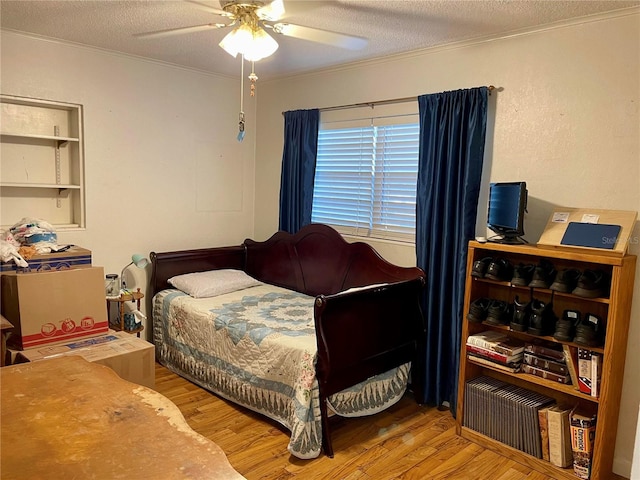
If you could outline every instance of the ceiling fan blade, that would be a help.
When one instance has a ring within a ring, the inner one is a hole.
[[[222,28],[229,25],[218,23],[211,23],[207,24],[187,27],[181,27],[150,32],[140,33],[135,34],[132,36],[139,38],[153,38],[176,35],[195,32],[200,31]]]
[[[362,37],[350,36],[334,32],[308,27],[285,23],[277,23],[271,26],[275,32],[283,35],[339,47],[352,50],[358,50],[364,48],[368,44],[368,40]]]
[[[199,9],[218,15],[230,17],[231,15],[227,12],[221,9],[218,9],[204,3],[194,0],[185,0],[185,1],[194,5],[198,7]]]
[[[256,13],[260,19],[265,20],[272,21],[276,21],[282,18],[285,14],[285,10],[283,0],[275,0],[270,3],[264,6],[257,9]]]

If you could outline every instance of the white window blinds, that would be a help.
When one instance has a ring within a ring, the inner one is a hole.
[[[320,126],[313,203],[312,222],[331,224],[340,232],[352,235],[413,242],[415,237],[415,205],[419,132],[417,115],[402,115],[324,123]]]

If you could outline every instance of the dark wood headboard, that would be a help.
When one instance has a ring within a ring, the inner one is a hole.
[[[349,243],[333,228],[322,224],[312,224],[304,227],[295,234],[279,231],[267,240],[260,242],[248,239],[241,245],[235,246],[160,253],[152,252],[150,256],[153,264],[151,283],[152,294],[171,286],[166,281],[173,276],[180,274],[226,268],[240,269],[257,279],[267,283],[284,287],[314,296],[335,294],[349,288],[376,284],[390,283],[424,277],[423,271],[416,267],[400,267],[387,262],[369,245],[361,242]]]
[[[150,257],[152,263],[151,290],[151,296],[160,291],[169,288],[174,288],[167,282],[171,277],[187,273],[200,272],[219,269],[244,269],[245,250],[243,245],[238,246],[198,249],[159,253],[151,252]]]
[[[357,287],[381,283],[390,283],[424,276],[422,270],[416,267],[400,267],[387,262],[369,245],[361,242],[349,243],[333,228],[322,224],[311,224],[301,229],[294,235],[280,231],[264,242],[245,240],[246,256],[245,271],[251,276],[267,283],[284,287],[314,296],[334,294],[352,287]]]

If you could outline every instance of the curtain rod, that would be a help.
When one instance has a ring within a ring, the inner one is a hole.
[[[404,103],[417,100],[417,97],[406,97],[380,101],[360,103],[345,105],[328,107],[320,108],[319,111],[324,112],[345,109],[354,108],[369,107],[373,108],[374,106],[391,104]],[[488,85],[489,95],[491,95],[491,92],[497,88],[492,85]],[[282,112],[283,115],[286,112]]]

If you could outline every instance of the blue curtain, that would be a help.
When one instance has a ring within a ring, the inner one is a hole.
[[[416,203],[416,239],[417,265],[426,272],[427,284],[423,305],[427,325],[426,368],[426,389],[424,403],[441,406],[446,400],[455,416],[466,262],[468,241],[474,237],[484,152],[488,96],[488,88],[482,87],[419,96],[420,134],[418,177]]]
[[[316,109],[302,110],[284,112],[284,143],[281,175],[280,198],[279,229],[292,233],[297,232],[302,226],[311,223],[311,218],[315,172],[320,111]]]

